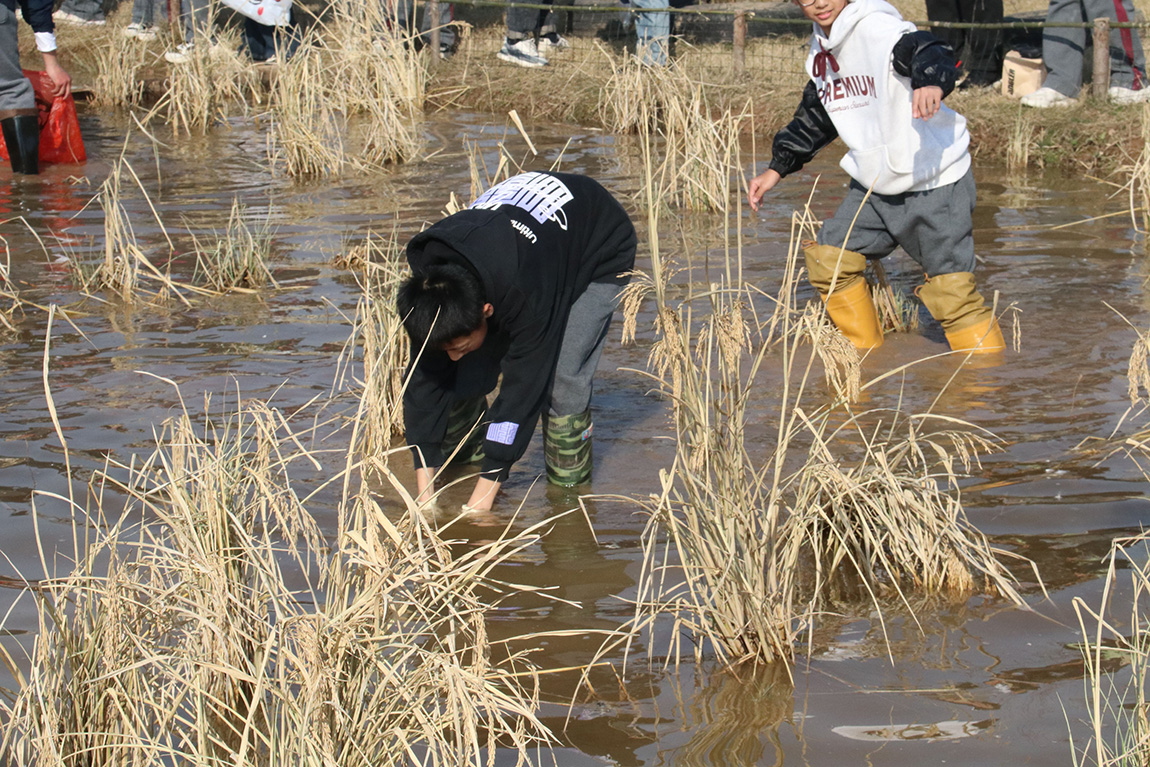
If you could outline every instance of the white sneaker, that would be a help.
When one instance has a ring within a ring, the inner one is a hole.
[[[137,22],[132,22],[122,31],[125,36],[145,41],[149,41],[154,40],[158,36],[154,26],[146,26]]]
[[[526,38],[510,46],[505,40],[503,46],[497,54],[498,58],[523,67],[536,68],[548,65],[548,60],[539,54],[535,41],[531,38]]]
[[[1038,108],[1061,107],[1066,107],[1078,104],[1077,99],[1069,97],[1051,88],[1043,86],[1037,90],[1021,97],[1020,101],[1023,106]]]
[[[546,53],[554,51],[566,50],[570,48],[570,44],[568,40],[556,33],[551,33],[553,34],[540,36],[538,43],[538,49],[540,53]]]
[[[53,17],[54,21],[61,22],[72,25],[83,26],[103,26],[107,23],[105,19],[86,19],[77,15],[66,12],[67,11],[59,10],[53,13]]]
[[[1115,104],[1129,104],[1145,102],[1150,100],[1150,88],[1143,88],[1138,90],[1117,86],[1111,86],[1108,91],[1109,100]]]
[[[174,51],[165,52],[164,57],[169,63],[178,64],[186,63],[191,60],[195,48],[194,43],[180,43]]]

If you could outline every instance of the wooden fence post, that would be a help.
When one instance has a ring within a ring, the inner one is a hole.
[[[1108,17],[1094,19],[1093,34],[1093,63],[1092,94],[1095,99],[1103,100],[1107,99],[1110,79],[1110,53],[1109,49],[1110,21]]]
[[[440,57],[441,36],[440,21],[440,12],[438,0],[427,0],[427,5],[425,12],[429,21],[430,28],[429,35],[429,46],[431,50],[431,56],[430,60],[433,67],[438,64]],[[415,18],[411,20],[413,27],[415,24]]]
[[[747,25],[747,15],[745,11],[740,11],[734,16],[733,29],[734,73],[739,74],[744,73],[746,63],[745,58],[746,54],[745,49],[746,45]]]

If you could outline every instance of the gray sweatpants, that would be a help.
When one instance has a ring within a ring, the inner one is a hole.
[[[972,216],[975,204],[976,190],[972,171],[968,170],[965,176],[953,184],[925,191],[886,196],[873,194],[863,202],[867,189],[852,179],[847,195],[832,218],[824,223],[818,235],[818,244],[845,248],[875,259],[886,256],[900,245],[930,276],[974,271],[975,263]]]
[[[18,22],[16,14],[5,6],[0,5],[0,118],[12,117],[18,114],[35,114],[36,107],[33,88],[31,82],[23,76],[20,63],[17,36],[17,26]]]
[[[1048,28],[1043,31],[1043,60],[1049,72],[1044,85],[1070,97],[1077,98],[1081,89],[1084,54],[1089,34],[1088,29],[1060,28]],[[1137,29],[1116,30],[1110,32],[1109,48],[1111,67],[1111,85],[1126,88],[1140,89],[1147,86],[1144,55]],[[1049,0],[1046,22],[1090,22],[1097,18],[1107,17],[1113,21],[1134,21],[1134,8],[1131,0]]]
[[[550,414],[555,416],[576,415],[589,409],[593,388],[593,380],[605,343],[614,312],[617,307],[622,286],[609,283],[591,283],[582,295],[577,298],[570,311],[556,366],[549,408]]]
[[[537,32],[541,35],[557,32],[557,27],[554,12],[549,9],[528,8],[515,4],[513,0],[506,13],[507,38],[513,40],[521,40],[532,36]],[[551,5],[550,0],[540,0],[539,4]]]

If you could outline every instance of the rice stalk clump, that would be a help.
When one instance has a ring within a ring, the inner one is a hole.
[[[747,661],[765,663],[792,658],[795,639],[834,599],[863,597],[880,614],[891,593],[910,606],[910,592],[963,599],[982,588],[1022,605],[1013,574],[1001,563],[1010,554],[995,548],[965,517],[957,482],[995,442],[971,424],[890,410],[856,413],[849,408],[861,391],[857,352],[828,324],[817,298],[803,306],[798,301],[799,256],[811,222],[809,211],[795,216],[783,290],[773,297],[774,314],[763,321],[752,310],[756,290],[737,281],[712,283],[709,290],[673,302],[665,281],[674,264],[652,253],[653,275],[629,296],[656,295],[657,334],[647,369],[670,404],[676,448],[672,466],[660,472],[659,492],[637,501],[650,518],[643,532],[644,559],[631,629],[668,637],[653,627],[662,617],[670,621],[668,660],[678,659],[684,637],[728,667]],[[813,397],[812,374],[821,358],[835,398]],[[728,264],[726,275],[742,274],[741,268]]]
[[[388,510],[367,490],[341,495],[339,524],[329,545],[302,499],[331,477],[283,412],[255,401],[233,414],[211,415],[198,427],[184,413],[163,426],[155,453],[129,466],[111,465],[94,490],[95,507],[74,509],[92,521],[78,543],[74,570],[59,579],[47,573],[36,589],[41,628],[35,647],[25,665],[14,700],[0,702],[0,750],[17,763],[116,765],[168,763],[256,765],[409,764],[412,754],[422,754],[429,764],[473,766],[503,747],[522,760],[551,737],[537,717],[538,697],[530,662],[493,644],[486,635],[484,593],[506,593],[509,583],[494,589],[483,574],[538,538],[534,529],[455,557],[414,506]],[[123,510],[109,508],[115,497],[126,498]]]
[[[125,183],[129,181],[138,189],[164,235],[170,252],[172,245],[143,184],[128,162],[122,157],[112,164],[111,170],[95,200],[104,213],[104,238],[102,258],[92,263],[73,255],[68,262],[72,277],[80,291],[90,294],[105,290],[125,302],[138,300],[146,294],[150,300],[162,301],[173,295],[186,301],[180,293],[180,287],[169,276],[154,265],[138,242],[132,223],[132,217],[125,204]],[[159,287],[153,290],[144,286],[158,283]]]
[[[115,163],[102,185],[97,200],[104,213],[104,248],[102,260],[91,266],[78,259],[69,259],[82,292],[90,293],[106,290],[118,296],[122,300],[129,301],[135,298],[141,286],[140,257],[142,253],[137,243],[130,216],[122,202],[124,163]]]
[[[1135,229],[1143,233],[1150,232],[1150,111],[1143,107],[1141,117],[1141,150],[1131,164],[1120,168],[1128,177],[1124,187],[1128,194],[1131,219]]]
[[[239,41],[234,30],[220,29],[215,40],[197,32],[189,61],[170,67],[166,90],[149,114],[148,118],[159,115],[172,129],[174,133],[203,134],[237,108],[246,110],[249,100],[257,104],[263,89],[258,73],[238,55]]]
[[[635,627],[650,625],[661,613],[672,617],[675,636],[686,635],[704,640],[724,665],[789,657],[799,622],[780,588],[776,549],[780,521],[778,504],[773,505],[746,443],[750,387],[765,356],[763,347],[748,356],[747,334],[737,299],[726,305],[722,297],[713,300],[718,311],[702,320],[697,335],[688,310],[666,311],[661,323],[666,337],[657,353],[661,390],[671,402],[677,449],[672,467],[660,472],[660,492],[640,502],[650,518],[643,532],[644,561]]]
[[[411,354],[410,341],[396,309],[396,292],[407,269],[395,231],[388,237],[369,236],[360,247],[363,270],[357,277],[362,291],[356,310],[352,333],[340,356],[338,386],[350,382],[359,403],[356,442],[360,454],[385,463],[395,438],[403,434],[402,397],[406,382],[405,377]],[[351,371],[358,361],[358,376]]]
[[[864,444],[861,457],[849,463],[824,440],[827,432],[817,428],[808,460],[786,483],[788,515],[784,537],[791,548],[786,559],[813,566],[813,592],[833,591],[840,576],[867,594],[880,595],[886,588],[901,593],[905,589],[964,598],[981,588],[1022,604],[1011,577],[998,561],[1007,553],[994,548],[966,519],[958,490],[955,460],[968,463],[993,446],[990,440],[968,431],[948,430],[926,433],[919,431],[930,419],[915,419],[905,424],[906,434],[889,440],[872,439]]]
[[[344,137],[345,116],[329,98],[325,87],[326,67],[322,49],[318,46],[304,44],[288,63],[282,66],[272,91],[272,126],[269,132],[269,153],[276,166],[291,176],[336,176],[352,162]]]
[[[16,330],[15,315],[18,310],[22,309],[23,301],[15,284],[10,278],[11,270],[11,253],[6,239],[0,237],[0,246],[3,250],[3,254],[0,260],[0,326],[9,331]],[[21,219],[27,227],[27,221]]]
[[[223,292],[239,288],[252,289],[277,284],[268,264],[271,254],[273,232],[267,220],[253,227],[247,220],[247,211],[237,197],[233,202],[226,230],[211,243],[205,243],[193,235],[196,264],[194,282],[204,284],[214,291]]]
[[[1150,701],[1146,695],[1150,679],[1150,569],[1147,565],[1147,556],[1150,551],[1150,535],[1144,533],[1134,537],[1115,539],[1112,544],[1101,604],[1090,606],[1080,597],[1075,597],[1074,605],[1083,639],[1081,648],[1086,672],[1083,679],[1088,715],[1088,734],[1079,739],[1071,730],[1074,767],[1089,765],[1142,765],[1150,763]]]
[[[334,176],[349,170],[365,170],[414,159],[423,146],[418,121],[425,101],[428,75],[426,56],[417,53],[411,36],[394,25],[385,13],[384,4],[353,0],[336,5],[330,18],[318,22],[296,54],[282,67],[271,96],[274,125],[269,139],[271,157],[283,171],[292,176]]]
[[[1036,144],[1035,138],[1036,128],[1034,118],[1025,110],[1019,110],[1017,117],[1011,128],[1006,149],[1006,158],[1008,170],[1015,172],[1025,169],[1029,164],[1031,150]]]
[[[728,210],[731,176],[738,166],[738,140],[750,116],[749,107],[739,111],[715,108],[706,86],[675,62],[666,67],[651,67],[630,56],[619,61],[612,57],[609,61],[612,71],[600,103],[600,118],[609,130],[622,133],[635,132],[657,160],[647,204],[667,203],[691,209],[708,210]]]
[[[106,35],[91,45],[93,58],[96,63],[96,72],[92,87],[92,101],[94,105],[105,107],[127,107],[138,106],[142,101],[145,83],[141,75],[148,57],[148,48],[139,41],[121,34]]]

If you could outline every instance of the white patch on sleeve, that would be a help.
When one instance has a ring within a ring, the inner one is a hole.
[[[490,423],[486,433],[486,439],[500,444],[509,445],[513,444],[519,425],[512,422]]]

